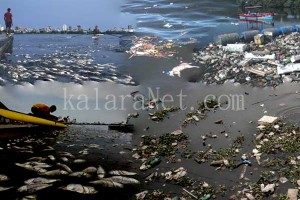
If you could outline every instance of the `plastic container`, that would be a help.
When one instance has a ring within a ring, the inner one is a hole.
[[[281,34],[286,34],[294,32],[295,30],[294,26],[283,26],[285,27],[280,27],[279,29]]]
[[[260,31],[258,30],[252,30],[250,31],[246,31],[241,33],[241,37],[245,42],[249,42],[254,40],[254,36],[260,33]]]
[[[281,34],[281,33],[279,29],[280,28],[269,28],[267,29],[263,29],[262,32],[264,35],[275,37]]]
[[[240,37],[238,33],[232,33],[228,34],[223,34],[218,36],[217,39],[217,43],[221,45],[233,44],[240,41]]]

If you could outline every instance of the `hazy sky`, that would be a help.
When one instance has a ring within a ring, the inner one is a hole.
[[[4,16],[4,14],[9,6],[12,10],[14,22],[14,26],[18,26],[40,28],[48,25],[61,28],[63,24],[74,26],[79,25],[86,28],[93,27],[98,24],[100,28],[105,29],[116,27],[126,27],[130,24],[134,26],[135,22],[134,18],[128,14],[121,13],[121,7],[127,0],[1,0],[0,9]],[[4,24],[4,19],[0,23],[0,24]]]

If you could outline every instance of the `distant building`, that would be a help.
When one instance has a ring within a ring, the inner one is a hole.
[[[79,24],[77,27],[77,31],[83,31],[83,30]]]
[[[68,27],[65,23],[62,28],[63,31],[68,31]]]

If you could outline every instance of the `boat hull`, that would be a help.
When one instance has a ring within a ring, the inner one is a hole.
[[[261,21],[271,21],[273,20],[273,16],[272,14],[258,15],[242,14],[239,15],[239,16],[241,20],[246,20]]]
[[[37,125],[41,125],[55,127],[66,128],[67,126],[67,125],[53,121],[37,117],[14,111],[10,110],[0,109],[0,116],[1,116],[5,118],[13,120],[18,121],[24,122]]]

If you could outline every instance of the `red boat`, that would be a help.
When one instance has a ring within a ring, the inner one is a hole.
[[[239,14],[240,19],[245,20],[254,20],[259,21],[257,20],[262,21],[272,21],[273,19],[273,13],[249,13],[247,14]]]

